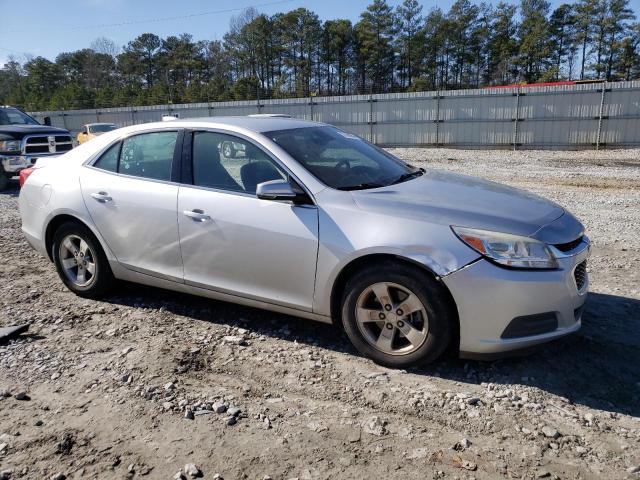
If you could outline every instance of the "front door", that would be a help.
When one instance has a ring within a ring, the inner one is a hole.
[[[176,131],[163,131],[142,134],[129,137],[111,147],[91,166],[83,168],[80,179],[83,197],[93,221],[110,249],[124,267],[140,272],[182,282],[183,273],[179,242],[176,207],[179,187],[172,180],[174,158],[178,159],[181,144],[178,140],[181,135]]]
[[[258,199],[255,194],[257,184],[265,181],[286,178],[287,174],[282,167],[254,144],[242,138],[214,132],[194,132],[192,140],[192,185],[181,185],[178,199],[178,222],[186,283],[244,297],[308,311],[312,310],[318,243],[318,212],[315,206],[302,205]]]

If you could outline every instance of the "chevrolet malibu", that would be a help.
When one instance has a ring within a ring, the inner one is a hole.
[[[352,134],[324,124],[286,118],[226,117],[139,125],[106,133],[51,162],[40,161],[27,178],[19,197],[23,233],[34,248],[53,261],[62,282],[77,295],[94,299],[106,294],[116,278],[340,325],[359,352],[382,365],[401,368],[433,361],[451,347],[465,358],[486,358],[525,349],[579,330],[588,284],[586,265],[590,245],[580,222],[562,207],[532,194],[468,176],[416,168]],[[220,145],[234,144],[245,153],[240,158],[222,154]]]

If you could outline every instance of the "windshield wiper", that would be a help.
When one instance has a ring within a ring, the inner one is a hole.
[[[425,173],[425,169],[418,169],[418,170],[411,172],[406,173],[401,175],[392,182],[391,181],[391,185],[401,183],[410,179],[421,176]]]
[[[340,187],[337,189],[345,191],[356,190],[360,190],[374,188],[379,188],[387,185],[371,182],[366,182],[355,185]]]

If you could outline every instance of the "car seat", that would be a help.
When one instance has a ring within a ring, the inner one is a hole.
[[[255,193],[258,184],[266,181],[283,179],[283,176],[270,161],[262,160],[256,160],[242,166],[240,172],[242,182],[247,193]]]
[[[195,134],[193,148],[193,176],[195,185],[214,188],[237,191],[242,191],[241,187],[221,164],[221,160],[218,145],[220,141],[219,135],[207,133]]]

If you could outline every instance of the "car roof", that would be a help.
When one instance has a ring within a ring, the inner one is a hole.
[[[210,117],[198,118],[180,119],[168,122],[164,122],[165,126],[172,123],[199,123],[211,125],[223,125],[241,128],[259,133],[281,130],[319,126],[323,126],[326,124],[305,120],[283,117],[229,116],[221,116],[217,117]]]
[[[85,124],[86,126],[101,125],[116,125],[115,123],[109,122],[92,122],[94,123],[89,123]]]

